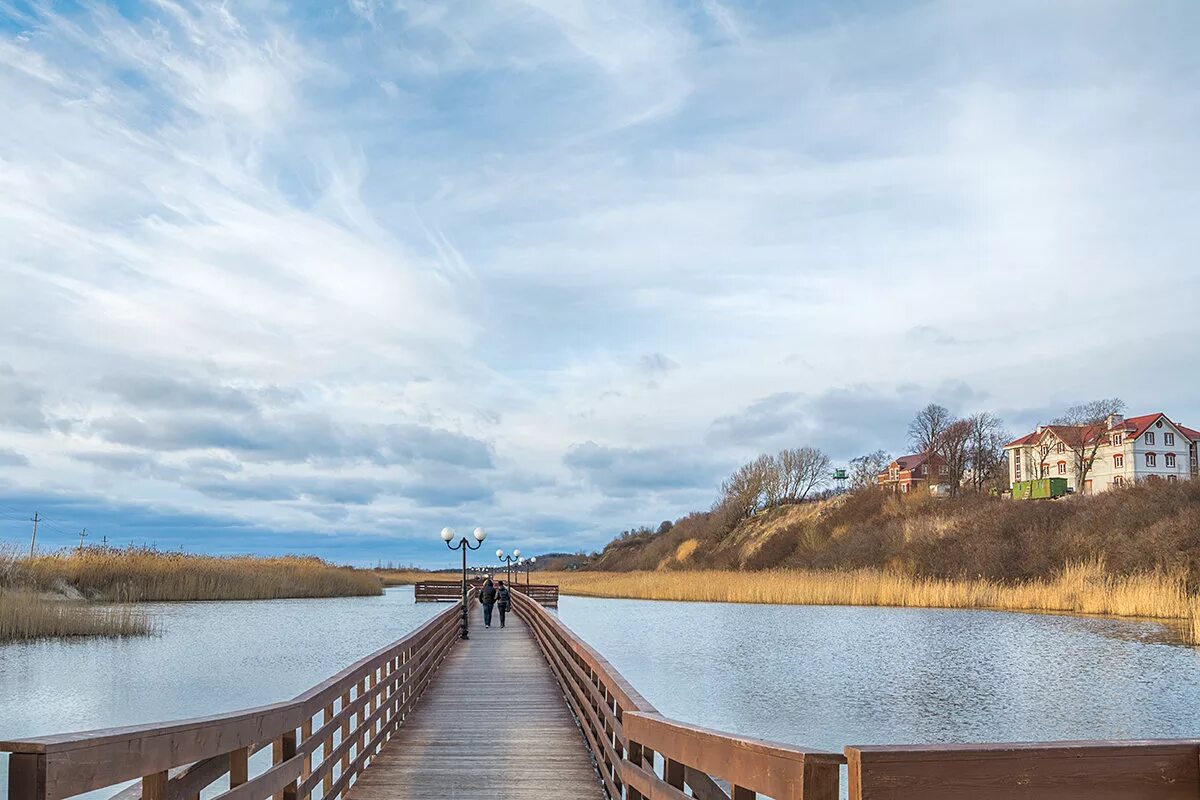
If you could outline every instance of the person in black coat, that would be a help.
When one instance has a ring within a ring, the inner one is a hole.
[[[509,588],[506,586],[504,581],[500,581],[497,593],[497,599],[500,615],[500,627],[504,629],[506,613],[510,610],[511,604],[511,594]]]
[[[493,608],[497,598],[497,591],[491,579],[489,577],[480,592],[479,597],[483,610],[484,623],[486,628],[490,628],[493,612]]]

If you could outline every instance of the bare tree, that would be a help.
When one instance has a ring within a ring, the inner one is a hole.
[[[876,485],[879,474],[885,470],[892,460],[891,455],[882,450],[877,451],[860,456],[849,461],[851,489],[858,489]]]
[[[760,456],[759,458],[738,468],[721,486],[722,498],[720,504],[732,513],[738,518],[748,518],[754,515],[763,505],[765,493],[773,471],[770,456]]]
[[[952,420],[939,434],[934,444],[934,451],[943,461],[943,477],[949,482],[951,496],[958,496],[968,465],[973,426],[972,418]]]
[[[968,458],[971,478],[970,483],[975,491],[982,491],[983,487],[995,476],[1000,467],[1005,465],[1003,445],[1009,437],[1000,418],[988,412],[981,412],[970,418],[972,428],[970,437]]]
[[[830,459],[820,448],[806,447],[784,450],[777,455],[775,461],[783,488],[782,500],[801,503],[815,488],[827,484],[830,479]]]
[[[955,420],[952,414],[944,407],[937,404],[931,403],[919,411],[910,423],[908,430],[909,442],[915,453],[927,455],[933,454],[936,450],[939,439],[948,426]]]
[[[1108,443],[1108,420],[1112,415],[1122,413],[1125,408],[1124,402],[1118,398],[1106,398],[1072,406],[1052,424],[1072,428],[1074,432],[1064,437],[1066,446],[1075,456],[1076,490],[1082,493],[1085,489],[1087,477],[1092,468],[1095,457],[1101,447]]]

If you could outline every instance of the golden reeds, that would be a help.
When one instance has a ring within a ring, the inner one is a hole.
[[[539,580],[558,583],[563,594],[649,599],[743,603],[894,606],[1078,613],[1179,620],[1188,620],[1200,642],[1200,597],[1188,595],[1183,574],[1154,572],[1125,576],[1111,575],[1099,560],[1068,565],[1050,578],[1010,584],[986,579],[952,580],[912,577],[892,572],[866,569],[851,571],[781,570],[749,572],[711,570],[613,573],[599,572],[539,573]]]
[[[54,600],[28,592],[0,589],[0,642],[83,636],[100,636],[119,637],[150,634],[153,630],[150,621],[143,615],[128,607],[97,608],[81,603]]]
[[[378,595],[383,590],[379,579],[371,572],[333,565],[316,558],[287,556],[266,558],[246,556],[220,557],[134,549],[90,548],[83,551],[69,551],[22,560],[15,564],[10,582],[36,591],[58,591],[65,583],[88,598],[114,602],[218,600],[243,600]]]

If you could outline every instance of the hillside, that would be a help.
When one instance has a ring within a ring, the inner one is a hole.
[[[609,571],[719,569],[756,570],[779,568],[814,569],[885,569],[908,575],[943,578],[987,578],[1004,581],[1029,580],[1053,575],[1069,563],[1102,561],[1113,575],[1125,575],[1159,570],[1185,574],[1190,587],[1200,586],[1200,481],[1151,483],[1089,497],[1074,496],[1055,501],[1024,502],[973,494],[953,500],[940,500],[921,495],[900,496],[870,488],[824,500],[772,508],[731,526],[718,511],[689,514],[662,532],[645,531],[622,535],[590,559],[586,569]]]

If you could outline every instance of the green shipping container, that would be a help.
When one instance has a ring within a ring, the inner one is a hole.
[[[1064,478],[1046,478],[1037,480],[1014,482],[1012,489],[1012,499],[1051,499],[1065,496],[1068,492],[1068,481]]]

